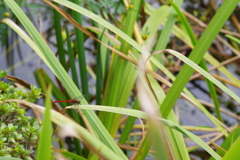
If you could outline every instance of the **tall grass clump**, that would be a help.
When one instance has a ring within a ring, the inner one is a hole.
[[[180,9],[184,2],[181,0],[161,2],[158,8],[154,8],[145,0],[99,1],[55,0],[51,1],[43,0],[42,8],[48,8],[53,20],[52,29],[54,34],[56,54],[49,48],[50,40],[38,31],[19,4],[14,1],[4,0],[5,4],[16,17],[22,25],[18,25],[10,18],[1,19],[1,25],[6,25],[17,33],[32,49],[48,67],[56,78],[55,81],[44,69],[36,69],[34,75],[45,96],[45,108],[36,104],[15,98],[3,100],[3,103],[13,103],[30,106],[34,111],[44,115],[39,138],[36,155],[36,159],[50,159],[53,151],[58,158],[81,159],[145,159],[150,156],[156,159],[172,159],[187,160],[201,147],[207,155],[208,159],[229,159],[240,156],[237,151],[239,130],[237,124],[229,124],[227,116],[233,117],[236,121],[240,119],[237,115],[236,108],[240,101],[236,91],[240,88],[238,77],[228,70],[226,64],[233,63],[239,56],[239,34],[229,30],[226,21],[230,19],[236,24],[235,10],[239,0],[226,0],[219,6],[211,4],[201,17],[198,17],[197,13],[189,13]],[[66,102],[60,103],[60,107],[51,102],[51,98],[58,100],[68,100],[77,97],[81,103],[71,106]],[[193,85],[206,93],[204,99],[194,92],[189,85]],[[226,55],[230,60],[222,59],[221,49],[225,47],[234,55]],[[189,117],[183,106],[185,103],[193,113],[197,112],[200,116]],[[223,97],[234,104],[235,112],[227,107],[222,101]],[[58,137],[57,144],[51,145],[53,135]],[[12,77],[13,82],[21,82],[25,87],[30,86],[17,79]],[[94,63],[90,64],[87,62],[90,54],[93,58]],[[221,143],[215,141],[220,139],[224,141]],[[200,81],[201,85],[197,85],[196,81]],[[189,146],[189,141],[195,144]],[[201,137],[199,131],[204,132]]]

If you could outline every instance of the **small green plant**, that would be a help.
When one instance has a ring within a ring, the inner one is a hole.
[[[39,137],[40,126],[38,120],[35,118],[30,116],[26,116],[25,108],[20,107],[16,102],[7,102],[9,103],[4,103],[0,105],[0,156],[7,157],[16,157],[27,160],[35,159],[35,154]],[[31,102],[35,102],[40,96],[41,90],[33,86],[30,87],[31,90],[28,91],[24,88],[17,88],[3,81],[0,81],[0,104],[6,100],[11,99],[20,99],[25,100]],[[6,76],[6,72],[0,71],[0,77]]]

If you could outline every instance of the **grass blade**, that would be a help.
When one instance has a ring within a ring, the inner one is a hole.
[[[37,155],[37,160],[50,160],[51,158],[51,145],[52,141],[51,140],[52,134],[52,130],[50,117],[51,117],[50,113],[51,105],[51,89],[52,89],[51,85],[50,85],[47,90],[46,98],[45,102],[45,106],[46,110],[45,110],[43,122],[42,127],[42,129],[40,133],[40,136],[38,144]]]
[[[86,60],[84,46],[84,39],[83,34],[78,28],[74,27],[76,36],[76,45],[78,56],[79,64],[81,83],[82,91],[84,95],[88,95],[89,94],[88,83],[87,73],[86,66]],[[82,23],[82,15],[77,12],[73,10],[72,13],[73,18],[77,23],[81,25]],[[79,5],[79,0],[70,0],[74,3],[78,5]],[[87,97],[87,101],[89,100]]]
[[[227,35],[225,36],[235,41],[240,44],[240,39],[237,38],[230,35]]]
[[[55,10],[53,11],[54,15],[53,20],[54,18],[54,26],[56,34],[54,35],[56,35],[56,39],[58,51],[57,52],[59,56],[60,62],[65,70],[67,70],[66,60],[65,58],[65,54],[63,46],[63,43],[62,32],[60,20],[61,17],[59,13]],[[56,2],[55,5],[58,5]]]
[[[71,43],[72,45],[70,38],[68,30],[68,29],[67,25],[65,30],[66,32],[66,38],[68,49],[69,61],[72,75],[73,81],[78,88],[80,88],[78,80],[76,68],[75,64],[75,60],[73,51],[72,47]]]

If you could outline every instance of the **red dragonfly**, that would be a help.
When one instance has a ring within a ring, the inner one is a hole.
[[[81,101],[77,99],[83,96],[79,96],[79,97],[69,100],[61,100],[55,101],[52,103],[66,102],[70,103],[74,105],[78,105],[82,102]],[[60,113],[62,113],[64,115],[66,112],[68,108],[65,108],[61,110]]]
[[[88,93],[87,95],[84,95],[74,98],[70,100],[61,100],[55,101],[52,103],[66,102],[70,103],[74,105],[77,105],[81,103],[81,101],[77,99],[79,99],[83,97],[89,97]]]
[[[76,105],[81,103],[81,101],[76,99],[73,99],[69,100],[62,100],[54,101],[53,103],[66,102],[71,103]]]

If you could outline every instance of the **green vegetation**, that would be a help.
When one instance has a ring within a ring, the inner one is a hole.
[[[239,139],[239,127],[228,120],[227,115],[236,121],[240,120],[237,108],[240,102],[240,97],[236,94],[239,90],[240,84],[239,78],[227,69],[227,64],[233,64],[240,56],[239,39],[240,35],[236,26],[240,20],[235,17],[235,9],[240,0],[225,0],[219,7],[211,2],[208,6],[198,3],[199,8],[189,13],[180,9],[184,2],[180,0],[159,2],[160,6],[155,9],[151,4],[144,0],[117,1],[107,0],[88,0],[84,1],[72,0],[44,0],[39,4],[29,4],[25,1],[18,1],[5,0],[0,6],[3,8],[0,28],[5,31],[9,29],[20,37],[5,51],[10,52],[22,38],[53,74],[43,69],[35,69],[34,76],[41,90],[34,87],[21,79],[8,75],[4,71],[0,71],[0,77],[17,83],[29,89],[17,88],[0,80],[0,159],[7,156],[24,159],[53,159],[53,152],[58,158],[63,157],[70,159],[96,159],[123,160],[129,159],[144,160],[148,156],[158,159],[167,159],[187,160],[201,147],[210,159],[233,159],[240,156],[237,150],[240,146]],[[28,13],[24,12],[24,6],[34,10],[49,10],[44,16],[51,17],[52,23],[46,33],[42,34],[35,26]],[[51,99],[62,100],[75,99],[82,102],[71,106],[68,102],[52,103]],[[206,93],[204,100],[187,85],[191,85]],[[28,107],[34,111],[35,117],[26,116],[22,106]],[[2,46],[6,44],[7,34],[0,30]],[[33,103],[42,96],[44,97],[44,107]],[[194,116],[188,119],[186,124],[182,124],[190,110]],[[216,139],[223,139],[223,144],[216,143]],[[57,137],[58,144],[53,143],[53,137]],[[89,65],[88,60],[90,54],[93,58]],[[50,46],[56,49],[56,54],[51,50]],[[188,147],[189,140],[195,144]],[[230,18],[232,26],[226,22]],[[58,80],[51,79],[52,75]],[[38,114],[44,115],[42,119]],[[177,106],[174,112],[173,107]],[[181,103],[176,102],[181,99]]]
[[[9,99],[20,99],[25,100],[31,102],[35,102],[40,96],[41,90],[31,86],[30,92],[23,88],[16,88],[12,85],[0,81],[0,104],[1,102],[0,109],[0,156],[5,157],[18,157],[22,159],[29,160],[34,159],[36,152],[39,136],[40,127],[37,119],[31,116],[26,116],[26,108],[18,106],[17,102],[2,103]],[[4,72],[2,72],[0,77],[4,77]]]

